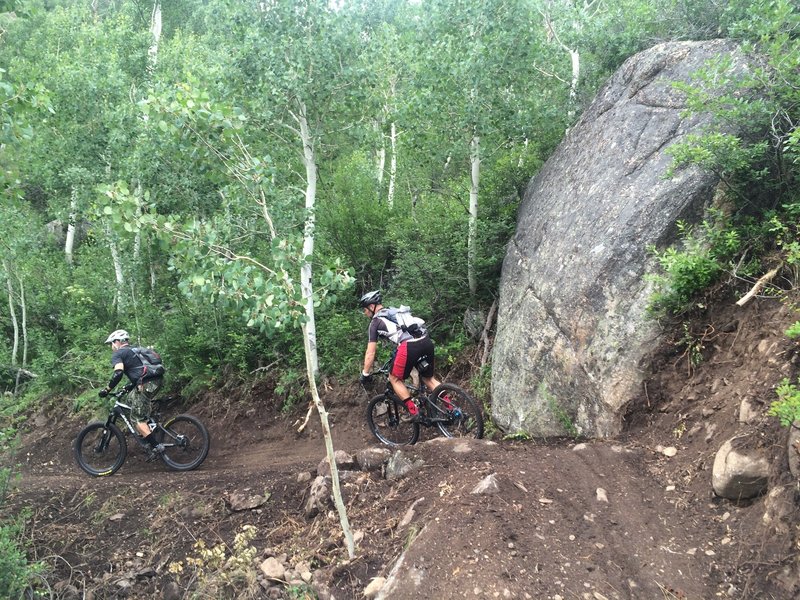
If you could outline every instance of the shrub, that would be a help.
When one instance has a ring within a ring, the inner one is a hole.
[[[776,390],[779,399],[773,402],[768,412],[769,415],[778,417],[782,425],[789,427],[796,421],[800,419],[800,389],[788,379],[784,378]]]
[[[652,313],[658,316],[666,314],[681,314],[689,308],[697,294],[718,280],[741,247],[741,234],[724,219],[719,212],[714,212],[714,222],[703,221],[698,232],[694,228],[682,221],[676,223],[683,248],[669,247],[661,252],[654,247],[649,248],[664,273],[648,276],[655,284],[656,289],[651,299],[649,308]]]

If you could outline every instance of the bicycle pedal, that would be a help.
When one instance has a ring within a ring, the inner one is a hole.
[[[159,444],[154,447],[150,447],[146,449],[147,455],[146,462],[152,462],[160,458],[164,451],[164,447],[163,444]]]

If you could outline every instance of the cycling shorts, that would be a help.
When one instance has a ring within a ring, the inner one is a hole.
[[[421,377],[425,378],[432,377],[434,373],[434,344],[428,335],[421,338],[408,340],[399,344],[391,371],[391,374],[402,380],[408,378],[413,368],[417,367]],[[426,369],[420,369],[417,364],[424,359],[428,363]]]

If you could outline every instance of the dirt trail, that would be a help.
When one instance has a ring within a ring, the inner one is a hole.
[[[268,391],[250,391],[247,400],[210,395],[183,408],[205,420],[213,437],[210,456],[198,471],[174,474],[159,463],[145,463],[140,450],[132,445],[127,463],[111,478],[91,479],[75,467],[69,445],[82,423],[73,419],[47,430],[48,412],[35,417],[16,458],[21,475],[10,497],[11,510],[30,509],[32,516],[27,534],[38,556],[53,569],[47,580],[60,591],[53,596],[69,598],[70,585],[97,598],[165,598],[170,582],[177,583],[178,597],[302,598],[313,589],[319,598],[357,599],[375,577],[388,578],[380,598],[678,599],[735,598],[787,598],[798,595],[797,506],[781,514],[772,530],[762,525],[769,498],[737,504],[714,497],[710,488],[710,467],[719,444],[742,428],[736,417],[743,396],[767,408],[777,381],[793,371],[796,352],[781,335],[783,322],[794,317],[778,306],[747,312],[747,322],[706,343],[704,362],[686,374],[680,346],[665,347],[645,394],[633,405],[626,434],[617,440],[528,442],[443,440],[433,435],[401,453],[421,467],[401,479],[389,482],[378,472],[345,474],[343,491],[352,528],[359,539],[356,559],[347,560],[335,510],[307,519],[303,508],[324,449],[316,414],[303,434],[297,434],[293,423],[306,412],[282,416]],[[192,570],[185,559],[198,557],[197,540],[209,547],[223,543],[230,555],[235,536],[246,524],[257,527],[253,579],[232,586],[212,564]],[[326,395],[336,448],[351,453],[377,445],[367,429],[363,414],[366,401],[356,391],[336,387]],[[785,432],[764,414],[748,428],[774,454],[773,490],[797,484],[785,474]],[[288,566],[305,561],[313,572],[312,586],[276,586],[257,580],[257,566],[267,555],[281,558]],[[270,496],[263,506],[234,512],[228,501],[233,494]],[[497,486],[492,493],[472,493],[489,476]],[[710,315],[717,331],[724,330],[729,314]],[[672,457],[662,451],[667,445],[676,448]],[[176,562],[183,562],[183,573],[173,572]]]

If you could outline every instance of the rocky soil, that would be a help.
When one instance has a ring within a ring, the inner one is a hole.
[[[485,440],[446,440],[429,431],[416,446],[385,452],[369,434],[364,415],[368,397],[361,388],[329,382],[324,391],[336,449],[340,451],[343,492],[356,542],[355,558],[348,559],[337,514],[325,494],[315,496],[325,469],[323,443],[316,415],[302,434],[295,432],[306,407],[286,415],[267,380],[246,389],[224,389],[202,397],[185,399],[179,410],[201,416],[212,434],[212,449],[204,465],[190,473],[169,472],[161,463],[147,463],[133,443],[127,463],[113,477],[94,479],[82,473],[73,462],[70,444],[87,417],[60,418],[65,400],[54,400],[32,417],[13,461],[20,473],[6,503],[13,512],[30,511],[26,535],[33,557],[47,566],[38,587],[52,598],[364,598],[686,599],[800,597],[799,483],[788,468],[788,431],[765,413],[782,378],[796,376],[797,348],[782,333],[797,316],[776,300],[758,299],[740,309],[728,298],[714,310],[695,315],[656,356],[648,382],[631,406],[623,435],[614,440],[504,440],[496,430]],[[752,500],[722,499],[712,491],[712,468],[718,449],[735,436],[737,446],[764,457],[770,467],[765,492]],[[403,464],[409,472],[393,476]]]

